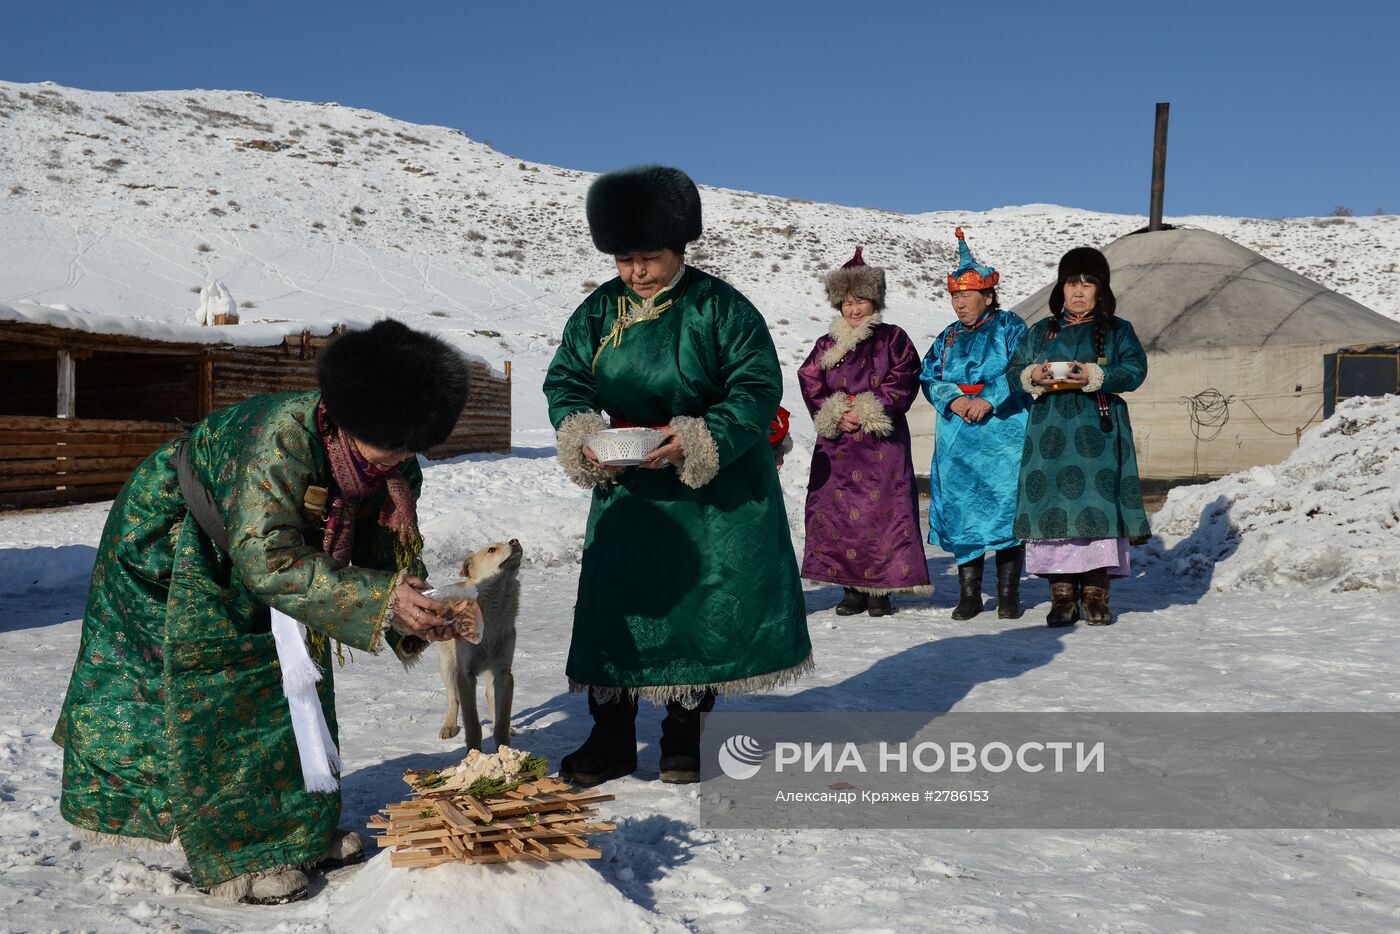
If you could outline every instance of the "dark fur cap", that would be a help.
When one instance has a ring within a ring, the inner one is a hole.
[[[615,255],[669,248],[681,254],[688,243],[699,238],[702,231],[701,201],[697,187],[687,174],[678,169],[654,165],[646,165],[619,170],[599,176],[589,188],[586,201],[587,222],[596,248],[604,253]]]
[[[869,299],[877,312],[885,308],[886,280],[885,269],[864,264],[863,247],[857,247],[855,254],[847,263],[829,273],[826,278],[826,287],[829,301],[833,307],[839,310],[848,295]]]
[[[1107,259],[1099,250],[1089,247],[1076,247],[1064,254],[1059,262],[1057,282],[1049,297],[1050,310],[1057,316],[1062,312],[1064,304],[1063,287],[1067,279],[1077,276],[1089,276],[1097,281],[1099,306],[1109,317],[1116,311],[1116,299],[1110,286],[1110,268]]]
[[[466,358],[444,341],[386,317],[364,331],[349,331],[329,343],[317,360],[317,372],[324,405],[333,423],[354,437],[373,446],[397,452],[421,452],[441,443],[450,435],[466,402],[470,375]]]

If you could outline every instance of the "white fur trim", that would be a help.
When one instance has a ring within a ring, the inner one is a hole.
[[[74,826],[77,836],[86,843],[122,847],[137,850],[165,850],[174,851],[179,849],[179,840],[173,837],[168,841],[161,841],[149,838],[118,835]]]
[[[691,416],[674,416],[669,425],[681,441],[684,452],[684,460],[679,469],[679,478],[683,484],[697,490],[715,478],[719,471],[719,456],[717,446],[703,418]]]
[[[880,437],[885,437],[891,434],[893,429],[892,421],[883,405],[871,390],[854,395],[854,409],[861,427],[865,432]]]
[[[606,487],[615,482],[614,476],[606,470],[589,462],[582,454],[583,439],[593,433],[608,428],[600,412],[589,410],[584,410],[570,414],[562,421],[556,434],[558,459],[567,477],[582,488]]]
[[[903,588],[884,588],[866,587],[851,585],[841,585],[867,594],[877,596],[894,594],[917,595],[930,595],[934,593],[933,585],[920,585]]]
[[[405,635],[399,641],[398,645],[395,649],[395,654],[405,670],[412,670],[422,659],[424,651],[430,643],[426,640],[414,635]]]
[[[1025,367],[1020,376],[1020,383],[1023,390],[1035,398],[1039,398],[1045,391],[1045,387],[1035,384],[1032,380],[1032,376],[1038,365],[1033,364]]]
[[[676,701],[684,704],[697,698],[708,690],[723,696],[731,696],[764,691],[790,683],[814,670],[816,664],[810,653],[804,660],[786,669],[731,681],[702,684],[676,685],[653,685],[632,687],[587,685],[570,679],[569,686],[572,692],[592,691],[595,698],[601,703],[607,703],[624,696],[632,700],[644,698],[660,705]]]
[[[866,319],[858,326],[851,326],[843,316],[838,315],[830,324],[828,332],[835,342],[822,356],[819,362],[820,369],[830,369],[840,362],[855,347],[870,336],[875,326],[882,323],[882,315],[877,312]]]
[[[1104,372],[1100,365],[1093,363],[1085,363],[1081,365],[1088,374],[1089,380],[1082,390],[1085,393],[1094,393],[1098,391],[1102,388],[1104,380]]]
[[[824,438],[831,439],[838,438],[841,434],[840,422],[847,409],[849,400],[845,393],[838,392],[829,397],[819,408],[814,418],[814,424],[817,434]]]
[[[372,654],[380,654],[387,643],[383,635],[385,627],[393,628],[392,623],[395,599],[394,595],[398,586],[408,575],[408,569],[401,569],[396,573],[389,586],[390,597],[386,602],[385,609],[377,625]],[[412,668],[421,659],[423,651],[429,643],[417,636],[400,633],[401,637],[393,650],[395,655],[406,670]]]

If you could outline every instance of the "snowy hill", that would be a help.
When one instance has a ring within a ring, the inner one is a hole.
[[[610,260],[593,249],[581,209],[590,174],[512,159],[454,129],[408,124],[364,110],[223,91],[108,93],[0,82],[0,163],[8,169],[0,191],[0,303],[66,304],[90,312],[193,322],[200,287],[213,277],[229,286],[245,324],[394,315],[412,325],[434,329],[489,361],[514,360],[517,427],[546,428],[538,384],[568,314],[593,285],[612,276]],[[766,312],[784,363],[794,369],[833,314],[825,305],[821,277],[863,242],[869,260],[890,269],[891,319],[924,345],[951,317],[942,283],[953,255],[952,227],[963,224],[979,257],[1003,271],[1002,300],[1009,306],[1042,286],[1066,247],[1107,242],[1146,223],[1143,216],[1101,214],[1047,205],[906,215],[704,187],[705,236],[691,248],[692,262],[735,283]],[[1400,319],[1400,218],[1379,217],[1269,220],[1185,216],[1168,220],[1222,233],[1385,314]]]

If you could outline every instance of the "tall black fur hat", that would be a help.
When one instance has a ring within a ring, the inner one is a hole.
[[[1064,304],[1063,286],[1070,277],[1083,275],[1093,277],[1098,283],[1098,308],[1108,316],[1114,315],[1116,308],[1116,299],[1110,285],[1110,268],[1106,257],[1098,250],[1091,247],[1076,247],[1064,254],[1059,262],[1057,282],[1049,297],[1049,303],[1052,313],[1058,316],[1062,312]]]
[[[586,217],[597,250],[614,255],[667,248],[683,253],[688,243],[699,238],[702,231],[701,201],[697,187],[688,175],[679,169],[654,165],[627,168],[601,175],[590,186],[586,201]]]
[[[333,423],[351,435],[373,446],[396,452],[421,452],[443,442],[451,433],[468,398],[469,370],[465,357],[444,341],[386,317],[367,330],[347,332],[330,342],[317,359],[317,373],[324,405]]]

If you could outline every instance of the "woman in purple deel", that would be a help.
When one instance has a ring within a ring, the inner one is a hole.
[[[812,459],[806,507],[806,542],[802,573],[805,579],[841,584],[845,591],[835,613],[845,616],[867,611],[873,617],[891,613],[890,592],[928,589],[929,582],[921,535],[906,413],[919,391],[920,359],[912,341],[900,327],[881,321],[885,300],[885,270],[865,264],[859,247],[852,259],[826,277],[828,299],[840,311],[798,372],[799,384],[818,436]]]

